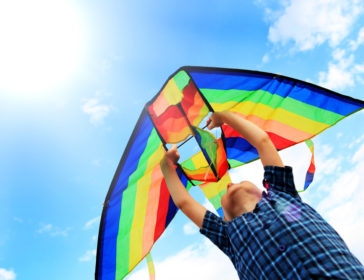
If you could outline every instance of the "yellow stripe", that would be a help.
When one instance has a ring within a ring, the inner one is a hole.
[[[181,102],[183,95],[179,89],[173,78],[169,80],[167,84],[163,90],[163,94],[169,105],[175,105]]]
[[[145,174],[143,177],[138,180],[137,184],[136,201],[135,200],[134,216],[130,233],[130,240],[129,263],[129,268],[130,270],[139,262],[142,257],[143,235],[143,231],[145,219],[146,210],[148,201],[148,194],[151,183],[151,177],[154,166],[159,163],[164,155],[164,148],[161,144],[152,156],[149,158]]]
[[[237,104],[241,102],[232,101],[228,101],[230,102],[220,103],[210,103],[211,107],[215,110],[213,111],[222,111],[229,110]]]
[[[193,156],[192,157],[191,159],[195,167],[195,169],[199,169],[203,167],[207,167],[208,165],[208,163],[205,158],[201,150],[200,152],[199,152]]]
[[[266,120],[270,119],[275,120],[295,128],[302,131],[312,134],[316,134],[321,131],[329,127],[330,125],[318,122],[301,116],[288,111],[284,109],[280,108],[275,109],[261,103],[256,104],[250,101],[236,102],[231,101],[223,104],[219,104],[215,103],[211,104],[215,109],[217,111],[226,110],[228,109],[233,112],[237,112],[241,113],[245,115],[254,115]]]
[[[215,196],[221,192],[221,191],[226,190],[228,183],[232,182],[228,172],[225,173],[225,174],[218,182],[214,183],[214,182],[202,185],[201,184],[201,188],[207,199],[209,199]]]

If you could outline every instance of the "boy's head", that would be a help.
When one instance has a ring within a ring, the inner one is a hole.
[[[227,186],[227,192],[222,196],[221,201],[222,208],[224,212],[224,220],[229,221],[239,216],[244,213],[252,211],[255,207],[257,203],[261,200],[262,195],[262,191],[254,184],[248,181],[244,181],[235,184],[230,182]]]

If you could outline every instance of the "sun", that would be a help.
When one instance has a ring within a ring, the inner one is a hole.
[[[68,0],[12,0],[10,1],[0,1],[0,92],[17,92],[33,94],[42,92],[46,92],[67,80],[76,70],[81,60],[85,37],[81,17]]]

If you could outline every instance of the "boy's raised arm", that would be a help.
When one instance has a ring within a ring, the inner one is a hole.
[[[263,166],[271,165],[284,167],[283,163],[275,147],[266,132],[251,122],[233,113],[228,111],[222,112],[216,112],[211,115],[207,123],[209,129],[220,126],[224,123],[228,125],[234,129],[239,133],[252,145],[256,148],[259,154]]]
[[[161,162],[161,168],[169,191],[176,206],[192,221],[200,228],[202,227],[203,220],[206,212],[206,208],[196,201],[192,197],[185,188],[179,178],[175,170],[174,166],[177,162],[179,158],[179,154],[175,145],[165,154],[165,155]]]

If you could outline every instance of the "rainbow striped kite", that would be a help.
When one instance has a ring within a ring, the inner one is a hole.
[[[204,130],[201,123],[211,112],[229,110],[253,122],[267,132],[277,149],[281,150],[304,141],[313,153],[312,138],[340,120],[364,107],[364,102],[331,91],[306,82],[279,75],[254,71],[197,67],[182,67],[169,78],[160,91],[144,108],[133,132],[116,171],[105,200],[99,231],[95,279],[123,279],[150,251],[153,245],[169,224],[178,210],[170,197],[159,164],[170,143],[182,143],[193,136],[199,149],[193,156],[176,166],[176,171],[187,190],[194,185],[198,185],[217,210],[222,215],[220,200],[230,180],[228,170],[258,159],[258,152],[241,135],[228,126],[223,125],[218,139],[211,133]],[[312,181],[315,167],[312,157],[304,188]]]

